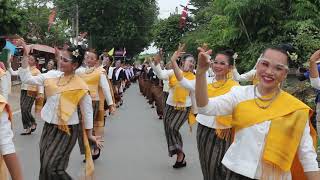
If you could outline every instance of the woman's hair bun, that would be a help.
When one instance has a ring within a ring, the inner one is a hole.
[[[231,49],[228,49],[224,50],[225,54],[229,55],[230,57],[234,57],[233,56],[235,53],[235,51]]]
[[[224,50],[219,52],[216,54],[221,54],[227,56],[228,57],[229,65],[234,65],[234,62],[235,58],[234,60],[235,51],[231,49],[226,49]]]
[[[80,66],[82,63],[84,58],[85,52],[85,48],[84,50],[81,46],[77,46],[75,47],[69,47],[68,50],[69,51],[72,58],[72,60],[74,63],[78,63]]]
[[[281,49],[286,52],[293,53],[295,51],[294,47],[290,44],[281,44],[277,47],[280,49]]]
[[[181,56],[181,60],[184,61],[188,58],[191,57],[193,58],[193,55],[191,54],[184,54]]]
[[[284,54],[288,57],[288,61],[294,60],[297,59],[297,56],[295,52],[295,48],[290,44],[279,44],[279,45],[268,48],[263,52],[265,53],[268,49],[272,49],[280,52]]]

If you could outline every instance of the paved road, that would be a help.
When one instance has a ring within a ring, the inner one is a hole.
[[[167,157],[167,151],[162,121],[158,120],[155,110],[150,108],[143,96],[141,96],[136,83],[125,93],[125,103],[112,118],[108,118],[105,135],[105,148],[100,159],[95,162],[95,169],[96,180],[200,180],[202,176],[199,163],[195,137],[196,126],[191,134],[186,123],[181,130],[184,141],[185,150],[187,157],[187,167],[179,170],[175,170],[171,167],[174,163],[176,159]],[[15,142],[17,151],[21,161],[26,180],[36,180],[39,172],[39,150],[38,145],[41,133],[43,122],[39,120],[38,129],[32,136],[19,136],[22,129],[21,117],[20,113],[15,113],[14,118]],[[83,158],[79,153],[78,145],[72,153],[68,170],[75,179],[79,179],[84,165],[82,162]]]

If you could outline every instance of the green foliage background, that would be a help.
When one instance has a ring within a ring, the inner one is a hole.
[[[75,12],[75,5],[79,4],[79,10],[80,32],[89,32],[90,43],[93,47],[99,50],[115,48],[121,48],[126,47],[127,55],[132,56],[139,53],[152,42],[152,28],[158,14],[158,9],[156,0],[94,0],[96,1],[88,0],[56,0],[54,1],[60,11],[59,18],[71,20]]]
[[[0,3],[0,35],[12,35],[17,34],[25,38],[27,42],[38,43],[50,45],[60,45],[66,41],[71,35],[68,29],[70,29],[70,26],[66,20],[60,19],[56,19],[56,22],[48,32],[48,19],[50,12],[50,8],[47,7],[48,0],[2,0]]]
[[[176,37],[175,39],[186,43],[188,48],[188,52],[196,54],[196,47],[204,43],[208,43],[211,48],[216,52],[223,48],[232,48],[239,54],[239,58],[237,62],[237,67],[241,72],[246,71],[252,68],[260,54],[266,47],[282,43],[288,43],[294,46],[299,57],[297,61],[292,63],[293,66],[301,65],[306,62],[309,57],[315,50],[320,48],[320,15],[319,17],[320,4],[320,0],[191,0],[191,3],[195,8],[191,11],[192,15],[189,21],[190,26],[181,31],[176,30],[177,27],[173,27],[171,23],[173,17],[160,21],[161,26],[156,26],[155,41],[157,46],[171,51],[175,50],[177,42],[172,43],[167,37]]]
[[[72,24],[76,16],[76,5],[79,5],[79,32],[88,32],[89,43],[91,47],[100,51],[106,49],[117,48],[126,48],[127,56],[131,57],[143,51],[152,41],[152,28],[157,18],[158,12],[158,8],[156,0],[74,0],[0,0],[0,35],[10,35],[17,34],[24,37],[27,42],[46,44],[51,45],[61,45],[71,37],[75,37],[74,28],[72,32]],[[55,23],[48,33],[48,18],[50,13],[50,9],[47,3],[49,2],[54,5],[57,11],[57,17]]]

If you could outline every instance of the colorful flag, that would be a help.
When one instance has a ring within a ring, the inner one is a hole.
[[[55,21],[56,14],[56,10],[54,7],[50,12],[49,18],[48,21],[48,31],[49,31],[51,26],[52,26],[54,21]]]
[[[11,55],[14,55],[17,47],[9,41],[6,41],[6,47],[5,45],[4,49],[8,49],[9,50]]]
[[[108,53],[109,56],[113,56],[114,52],[114,48],[112,48]]]

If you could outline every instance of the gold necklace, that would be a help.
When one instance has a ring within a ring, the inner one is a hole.
[[[228,79],[224,79],[224,81],[221,85],[215,86],[215,82],[213,82],[215,80],[212,80],[212,82],[213,83],[211,83],[214,88],[218,88],[222,87],[226,84],[227,80]],[[221,83],[216,83],[219,84]],[[217,82],[219,82],[218,80]]]
[[[255,85],[254,88],[254,99],[255,103],[258,107],[262,109],[266,109],[269,108],[274,101],[280,93],[280,89],[278,89],[278,90],[273,97],[272,97],[268,99],[264,99],[258,96],[256,90],[257,92],[257,85]],[[263,101],[261,102],[265,102],[269,101],[270,102],[266,105],[263,105],[259,104],[258,100]]]
[[[61,75],[59,78],[57,82],[57,86],[59,87],[64,86],[70,83],[70,81],[74,78],[74,74],[73,74],[66,83],[62,84],[60,84],[61,78],[62,76],[65,77],[65,76]]]
[[[97,67],[92,67],[94,68],[86,68],[85,73],[88,74],[92,73],[96,68]]]

